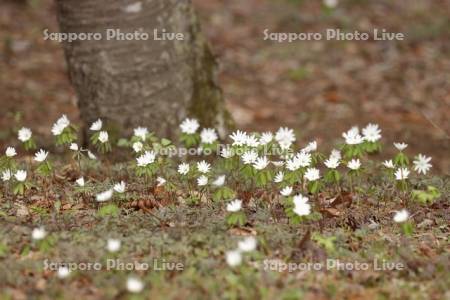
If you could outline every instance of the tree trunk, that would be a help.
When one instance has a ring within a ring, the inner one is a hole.
[[[91,40],[63,42],[71,80],[77,93],[81,117],[86,125],[100,117],[127,132],[138,126],[145,126],[162,137],[173,137],[178,131],[178,123],[187,116],[198,118],[203,126],[213,126],[218,129],[220,135],[224,135],[231,120],[225,108],[221,91],[216,82],[216,62],[200,31],[199,24],[190,0],[143,0],[139,1],[119,0],[57,0],[58,16],[61,32],[66,33],[101,33],[102,40]],[[117,29],[124,33],[133,33],[137,31],[148,34],[148,40],[119,40],[115,38],[107,39],[107,29]],[[154,30],[183,34],[184,40],[154,40]]]

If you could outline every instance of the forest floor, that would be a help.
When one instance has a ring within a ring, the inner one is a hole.
[[[392,217],[403,199],[384,199],[366,183],[366,190],[343,200],[323,213],[323,221],[292,226],[284,216],[279,200],[269,203],[265,197],[251,198],[244,206],[249,221],[243,228],[231,229],[225,224],[223,203],[203,203],[197,206],[167,204],[151,208],[151,213],[124,204],[116,215],[100,215],[97,206],[73,193],[73,182],[80,174],[61,167],[50,191],[39,189],[25,197],[14,198],[3,195],[0,204],[0,299],[39,299],[119,299],[127,297],[125,282],[129,273],[137,273],[146,285],[144,297],[155,299],[296,299],[422,299],[449,299],[449,211],[450,130],[448,118],[450,112],[449,1],[342,1],[333,13],[324,13],[318,1],[250,0],[243,1],[193,0],[202,18],[204,30],[220,63],[219,77],[228,106],[240,128],[248,130],[275,130],[280,126],[294,127],[302,144],[315,138],[324,149],[334,145],[341,132],[353,125],[380,123],[386,142],[405,141],[413,151],[432,156],[435,177],[417,185],[421,187],[431,184],[440,189],[442,196],[430,206],[409,201],[408,209],[416,226],[412,237],[403,236]],[[0,146],[16,145],[16,127],[25,124],[50,143],[50,125],[64,112],[77,123],[76,99],[68,79],[61,45],[42,40],[42,29],[57,31],[54,3],[49,0],[32,0],[27,7],[17,1],[1,1],[0,6],[0,105]],[[280,44],[262,40],[265,27],[275,32],[296,32],[321,31],[328,27],[354,28],[361,30],[378,27],[408,34],[405,42],[331,42],[323,41]],[[150,270],[166,262],[183,264],[183,271],[77,271],[65,280],[58,279],[55,272],[43,269],[45,258],[50,261],[101,262],[104,268],[108,259],[150,264]],[[258,250],[245,256],[243,266],[237,269],[229,268],[224,259],[225,252],[234,249],[238,241],[250,234],[258,238]],[[370,265],[368,270],[358,271],[322,269],[329,262],[364,262]],[[281,270],[266,269],[264,262],[270,265],[320,263],[322,270]],[[44,246],[30,242],[31,229],[43,225],[49,233]],[[123,248],[113,256],[104,249],[106,238],[121,238]],[[374,261],[379,264],[398,262],[404,270],[374,270]],[[88,176],[99,184],[106,179],[103,171],[96,171]],[[155,191],[143,185],[137,187],[143,195],[154,195]],[[382,155],[392,156],[394,150],[387,146]]]
[[[435,178],[415,182],[414,187],[435,186],[441,191],[441,197],[432,204],[422,205],[400,195],[389,197],[374,178],[361,183],[359,191],[336,198],[330,191],[325,191],[312,201],[315,210],[321,210],[322,220],[304,222],[298,225],[290,224],[283,210],[282,198],[269,190],[239,193],[238,197],[243,199],[247,221],[243,227],[231,227],[226,224],[225,203],[206,200],[196,205],[182,204],[163,188],[154,189],[129,178],[123,170],[111,177],[135,182],[126,189],[147,204],[132,203],[117,198],[113,201],[121,209],[108,211],[97,207],[93,200],[95,193],[80,194],[72,182],[78,175],[75,165],[63,167],[55,180],[46,182],[22,197],[6,196],[0,204],[0,273],[1,299],[251,299],[447,299],[450,281],[449,248],[449,204],[450,186],[447,180]],[[226,264],[225,253],[236,248],[238,242],[248,236],[256,236],[258,243],[257,250],[244,255],[242,266],[232,268]],[[406,205],[415,229],[411,236],[402,235],[400,225],[392,221],[394,213]],[[130,273],[139,277],[145,284],[145,291],[137,296],[126,292],[126,280]],[[86,175],[102,191],[109,182],[109,174],[93,167]],[[59,279],[56,275],[56,263],[75,263],[69,278]],[[49,234],[43,242],[31,241],[31,230],[42,225]],[[117,253],[108,253],[105,242],[110,238],[120,239],[123,245]],[[332,203],[325,208],[319,209],[324,203]],[[121,171],[123,165],[112,168]],[[185,198],[177,193],[179,199]]]

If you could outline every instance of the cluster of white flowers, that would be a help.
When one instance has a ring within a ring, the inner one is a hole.
[[[242,254],[248,252],[254,251],[255,250],[257,246],[257,242],[256,238],[252,236],[249,236],[244,239],[238,242],[238,246],[237,249],[226,252],[225,257],[225,259],[227,263],[230,267],[234,267],[239,266],[242,262]]]
[[[289,149],[291,146],[296,140],[296,138],[293,129],[291,129],[286,127],[282,127],[280,128],[279,128],[275,135],[275,139],[278,143],[281,149]]]
[[[286,168],[291,171],[295,171],[299,169],[299,168],[306,167],[310,166],[311,162],[311,154],[307,152],[302,151],[298,153],[293,157],[287,161],[286,162]]]

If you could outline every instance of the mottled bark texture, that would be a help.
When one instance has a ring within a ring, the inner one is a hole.
[[[216,62],[200,31],[199,24],[190,0],[143,0],[139,1],[121,0],[57,0],[58,16],[61,32],[88,33],[102,33],[103,40],[65,42],[64,46],[71,80],[76,90],[82,119],[88,124],[100,117],[129,132],[136,126],[146,126],[160,136],[173,137],[178,131],[178,123],[187,116],[197,117],[203,126],[215,126],[223,137],[231,120],[225,108],[221,91],[216,82]],[[139,30],[148,33],[150,37],[147,41],[137,40],[126,41],[106,40],[106,29],[119,29],[124,33]],[[184,41],[167,40],[163,41],[153,39],[153,29],[184,34]]]

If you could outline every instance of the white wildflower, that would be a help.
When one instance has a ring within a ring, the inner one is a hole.
[[[93,122],[90,128],[91,131],[97,131],[101,130],[103,124],[101,119],[96,120],[98,121]]]
[[[246,143],[247,139],[247,133],[239,130],[237,130],[237,131],[231,134],[230,137],[233,141],[233,145],[239,146],[243,146]]]
[[[218,140],[218,136],[214,128],[205,128],[200,132],[201,143],[206,144],[211,144],[217,141]]]
[[[288,128],[284,127],[282,127],[276,132],[275,139],[278,143],[280,145],[281,149],[289,149],[293,142],[295,142],[296,138],[293,129]]]
[[[406,168],[400,168],[396,170],[395,174],[396,180],[404,180],[408,178],[410,171]]]
[[[28,128],[22,127],[18,132],[18,139],[23,142],[25,142],[29,140],[32,136],[32,131]]]
[[[300,167],[300,161],[294,157],[295,158],[290,159],[286,161],[286,168],[291,171],[295,171],[299,169]]]
[[[255,161],[253,165],[254,168],[258,170],[262,170],[266,168],[269,163],[269,162],[266,156],[262,157],[258,157]]]
[[[92,152],[88,150],[87,154],[88,152],[88,157],[92,160],[96,160],[97,158]]]
[[[294,156],[294,160],[296,160],[298,165],[301,167],[306,167],[310,165],[311,163],[311,154],[309,153],[303,152],[299,152]]]
[[[336,157],[331,155],[328,159],[324,161],[325,166],[330,169],[336,169],[340,164],[340,159]]]
[[[359,132],[359,128],[355,126],[356,127],[353,127],[349,130],[348,131],[343,133],[342,135],[345,139],[345,143],[349,145],[355,145],[363,143],[364,139],[360,134]]]
[[[34,160],[38,162],[42,162],[45,161],[49,153],[49,152],[42,149],[39,150],[39,151],[35,153],[35,155]]]
[[[253,150],[249,150],[249,151],[244,152],[241,157],[242,160],[244,164],[251,164],[255,163],[258,157],[258,153],[257,152]]]
[[[274,182],[279,183],[281,183],[283,181],[284,177],[284,173],[281,171],[280,171],[275,175],[274,180]]]
[[[7,169],[8,170],[4,170],[2,173],[2,180],[5,181],[9,181],[11,178],[12,174],[11,170]]]
[[[79,150],[79,146],[75,143],[71,143],[69,149],[74,151],[78,151]]]
[[[332,157],[335,158],[339,160],[342,158],[341,152],[339,150],[335,149],[334,149],[331,151],[330,158]]]
[[[61,134],[64,130],[64,129],[70,125],[70,122],[66,115],[63,115],[53,124],[52,129],[52,134],[56,136]]]
[[[379,125],[375,124],[369,124],[364,128],[362,130],[363,136],[366,141],[371,142],[376,142],[381,139],[381,130],[379,129]]]
[[[143,290],[144,286],[143,282],[136,278],[132,277],[128,277],[127,282],[127,290],[132,293],[139,293]]]
[[[26,179],[27,175],[27,171],[23,170],[19,170],[14,174],[14,178],[15,177],[17,181],[22,182],[24,182]]]
[[[121,181],[121,182],[114,185],[113,188],[115,192],[120,193],[124,193],[126,189],[126,183],[123,181]]]
[[[293,189],[291,186],[288,186],[284,188],[280,191],[280,194],[284,196],[288,196],[292,193]]]
[[[113,253],[119,251],[121,247],[121,241],[117,239],[108,239],[107,242],[106,247],[109,252]]]
[[[203,160],[204,161],[197,162],[197,169],[200,173],[204,173],[204,174],[209,172],[210,170],[210,164]]]
[[[242,201],[238,199],[236,199],[227,204],[226,209],[229,212],[236,212],[240,210],[241,210],[242,205]]]
[[[212,185],[216,186],[220,187],[218,186],[223,186],[225,182],[226,177],[225,175],[221,175],[217,177],[212,183]]]
[[[200,125],[197,119],[191,119],[187,118],[180,124],[180,128],[183,133],[188,134],[194,134],[198,129]]]
[[[419,154],[415,159],[413,162],[415,171],[420,174],[421,173],[425,175],[432,167],[432,166],[430,163],[430,162],[432,158],[431,157],[427,157],[421,154]]]
[[[99,134],[98,139],[101,143],[105,143],[108,142],[109,137],[108,132],[104,131],[101,131]]]
[[[143,141],[145,141],[149,132],[148,133],[148,129],[144,127],[138,127],[134,129],[134,136],[138,137]]]
[[[272,142],[273,138],[273,136],[272,132],[263,132],[259,140],[259,144],[264,145],[268,144],[268,143]]]
[[[5,155],[8,157],[12,157],[17,155],[16,151],[14,147],[7,147],[6,152],[5,150]]]
[[[305,173],[304,176],[308,181],[314,181],[319,179],[320,177],[320,171],[316,168],[308,168]]]
[[[156,158],[156,154],[152,151],[146,151],[146,152],[137,158],[137,165],[141,167],[144,167],[150,164],[154,163],[154,162]]]
[[[187,175],[190,169],[190,167],[188,163],[182,163],[178,165],[178,173],[182,175]]]
[[[253,134],[251,135],[247,135],[245,142],[246,145],[250,147],[257,147],[259,146],[259,142],[257,137]]]
[[[338,0],[323,0],[324,5],[329,8],[333,8],[337,7],[338,3]]]
[[[400,151],[402,151],[408,147],[408,144],[401,142],[403,143],[394,143],[395,148]]]
[[[141,152],[143,148],[143,144],[142,143],[138,141],[139,142],[134,142],[132,146],[133,150],[137,153]]]
[[[85,186],[85,182],[84,177],[81,177],[79,178],[75,181],[78,186],[83,187]]]
[[[107,201],[111,199],[113,194],[113,189],[109,189],[96,195],[96,201],[99,202],[103,202]]]
[[[409,214],[407,210],[404,209],[400,211],[397,211],[393,218],[394,222],[399,223],[405,222],[409,217]]]
[[[47,234],[46,229],[45,231],[44,227],[37,227],[39,228],[34,228],[31,234],[31,236],[33,240],[37,241],[41,240],[45,238]]]
[[[206,175],[201,175],[201,176],[197,178],[197,185],[200,186],[204,186],[208,184],[208,177],[204,176]]]
[[[162,186],[166,183],[166,179],[162,177],[157,177],[156,182],[157,180],[157,186]]]
[[[69,269],[67,266],[60,266],[57,271],[57,275],[59,279],[63,279],[68,277],[69,276],[71,271]]]
[[[351,169],[352,170],[357,170],[361,167],[361,163],[359,159],[354,159],[350,160],[347,164],[347,167]]]
[[[240,251],[238,250],[232,250],[234,251],[230,251],[226,252],[226,260],[227,264],[231,267],[235,267],[241,264],[242,262],[242,256]]]
[[[306,147],[302,149],[302,152],[309,153],[317,150],[317,141],[313,140],[315,141],[310,142]]]
[[[297,215],[302,216],[309,215],[311,211],[311,206],[308,202],[308,198],[303,196],[300,194],[297,195],[293,197],[294,208],[293,210]]]
[[[238,249],[242,252],[250,252],[255,250],[257,246],[257,242],[256,238],[252,236],[248,236],[243,240],[238,242]]]
[[[393,169],[395,168],[394,164],[392,160],[386,160],[383,162],[383,166],[389,169]]]

